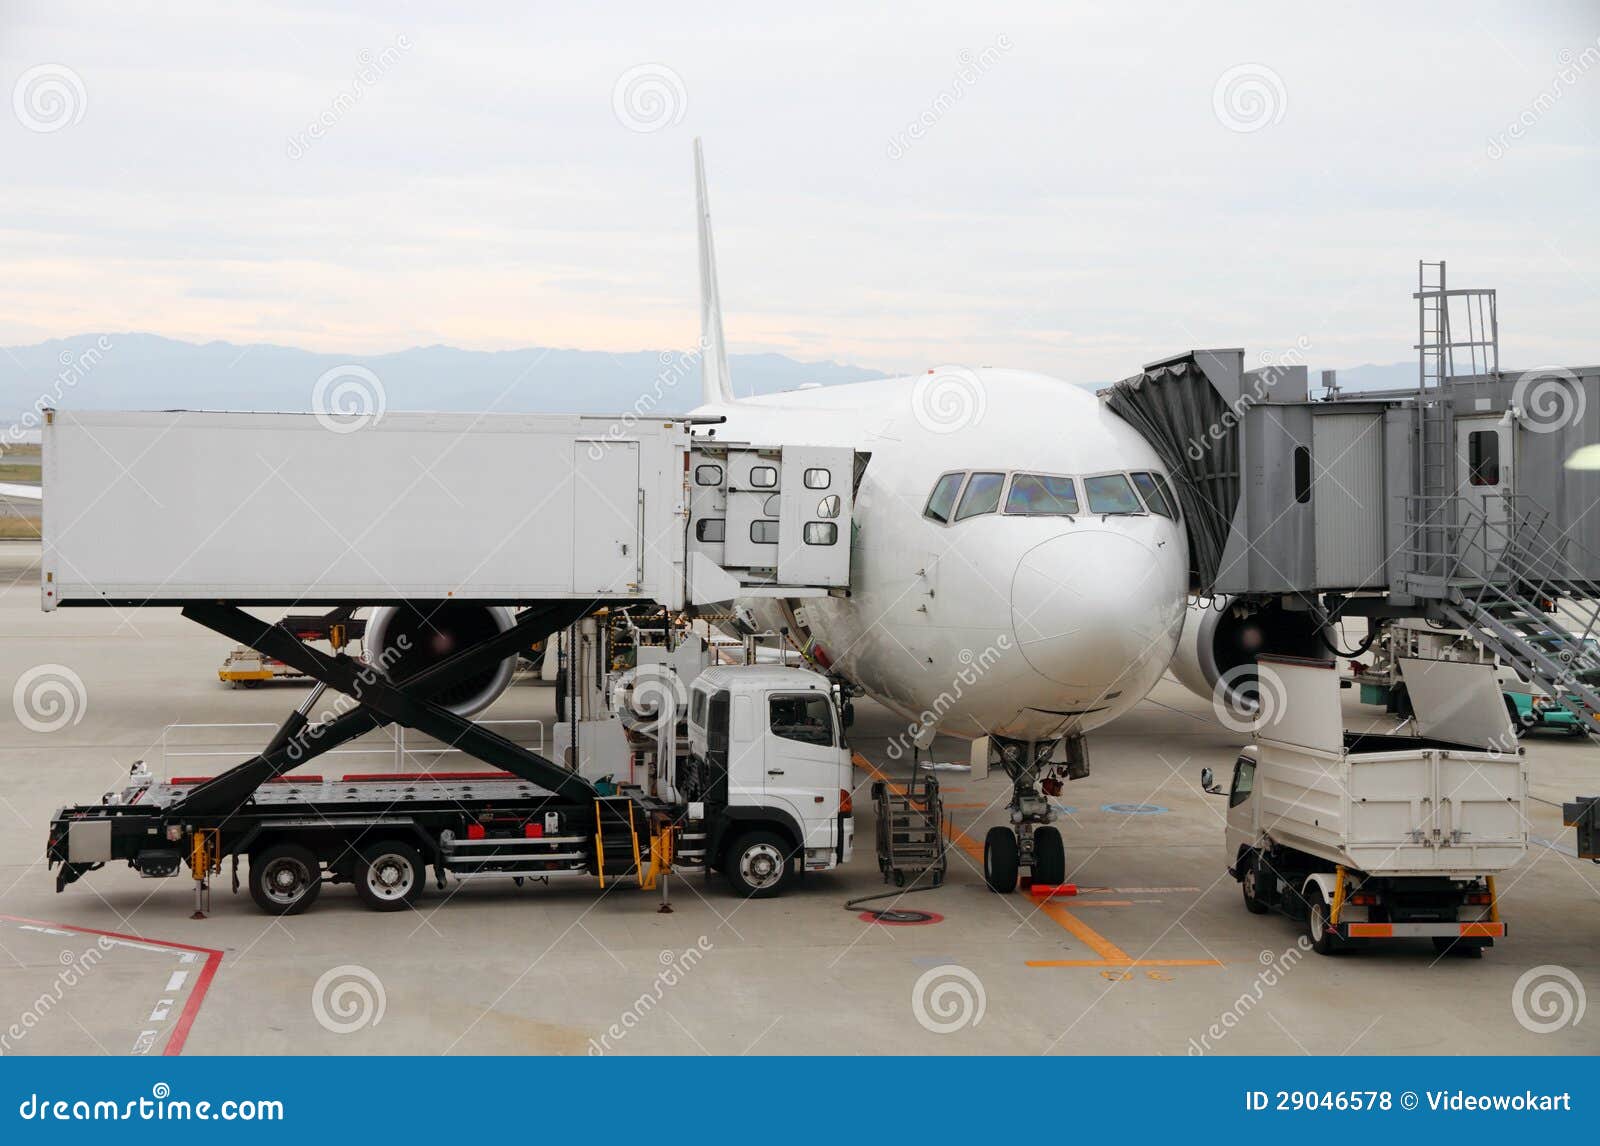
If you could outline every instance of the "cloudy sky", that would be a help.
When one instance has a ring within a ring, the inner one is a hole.
[[[441,342],[480,350],[542,345],[611,350],[689,346],[696,336],[691,138],[705,137],[732,347],[901,371],[944,361],[1030,367],[1078,381],[1119,377],[1149,359],[1195,345],[1246,345],[1254,361],[1297,348],[1316,366],[1408,358],[1417,258],[1449,259],[1454,284],[1497,286],[1507,366],[1600,360],[1600,3],[1069,6],[921,3],[864,15],[862,5],[606,5],[601,16],[572,5],[367,4],[333,16],[314,5],[0,2],[0,162],[0,345],[108,329],[368,353]]]

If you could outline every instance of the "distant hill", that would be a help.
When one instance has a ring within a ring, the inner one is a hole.
[[[700,403],[699,363],[683,351],[605,352],[541,348],[488,352],[433,345],[378,355],[324,354],[275,345],[197,344],[141,333],[83,335],[0,351],[0,418],[9,423],[39,403],[65,409],[142,409],[189,408],[309,411],[318,379],[330,370],[351,365],[365,367],[381,381],[386,409],[613,413],[636,408],[642,397],[662,413],[683,413]],[[883,377],[879,372],[831,362],[802,362],[777,354],[731,355],[730,370],[739,395],[773,393],[809,383],[828,385]]]

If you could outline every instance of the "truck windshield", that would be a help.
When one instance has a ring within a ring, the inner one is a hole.
[[[809,744],[832,747],[833,741],[832,703],[827,693],[815,692],[795,695],[774,696],[769,700],[770,728],[773,734],[783,738]]]

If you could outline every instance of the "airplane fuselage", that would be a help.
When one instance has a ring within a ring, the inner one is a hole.
[[[957,370],[813,389],[704,406],[695,413],[723,415],[716,438],[851,447],[871,455],[856,497],[850,595],[790,602],[747,601],[762,625],[806,642],[834,669],[903,716],[918,740],[934,730],[967,738],[993,734],[1024,740],[1046,740],[1099,727],[1141,700],[1167,667],[1183,624],[1187,570],[1186,534],[1175,519],[1148,510],[1146,496],[1132,512],[1098,513],[1088,503],[1085,478],[1165,472],[1152,447],[1086,390],[1042,375],[1007,370]],[[942,474],[981,473],[1005,499],[995,510],[940,522],[925,512]],[[1079,513],[1014,514],[1011,488],[1018,473],[1074,478]]]

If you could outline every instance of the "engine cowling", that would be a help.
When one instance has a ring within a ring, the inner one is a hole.
[[[1217,598],[1208,602],[1190,601],[1182,633],[1170,667],[1173,676],[1190,691],[1213,703],[1220,700],[1237,713],[1254,713],[1260,706],[1255,657],[1264,654],[1326,660],[1332,653],[1323,638],[1324,627],[1311,613],[1286,610],[1277,601],[1264,607],[1237,602],[1232,598]]]
[[[513,613],[504,607],[451,602],[439,604],[385,606],[376,608],[369,619],[364,637],[367,662],[380,666],[393,681],[400,682],[470,646],[512,627]],[[460,716],[472,716],[486,708],[510,686],[518,656],[514,653],[430,698]]]

